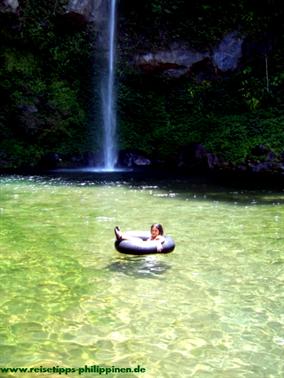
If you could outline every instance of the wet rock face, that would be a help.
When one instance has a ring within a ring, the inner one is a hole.
[[[4,7],[4,11],[16,12],[18,10],[19,6],[19,1],[17,0],[4,0],[3,3],[2,7]]]
[[[79,15],[87,22],[98,22],[100,19],[102,15],[103,5],[103,1],[101,0],[70,0],[67,7],[67,14],[69,13],[72,15]]]
[[[214,50],[212,55],[212,59],[214,64],[219,70],[224,72],[234,70],[237,68],[239,60],[242,56],[242,50],[243,38],[239,36],[236,32],[232,32],[225,36],[221,42]]]
[[[225,72],[235,70],[238,66],[239,61],[242,56],[242,46],[244,38],[240,36],[235,31],[226,35],[220,43],[210,51],[198,51],[191,49],[184,44],[186,43],[174,43],[168,50],[164,50],[152,52],[148,52],[143,54],[137,55],[134,58],[135,65],[147,72],[161,73],[170,77],[179,77],[191,72],[192,69],[196,64],[207,61],[206,65],[210,64],[217,71]]]
[[[181,44],[174,44],[170,49],[166,51],[162,51],[150,52],[135,57],[134,60],[136,65],[146,72],[160,72],[165,74],[170,77],[178,77],[183,75],[187,73],[194,64],[203,60],[209,56],[209,52],[200,52],[192,50],[188,48]]]
[[[77,21],[80,24],[84,23],[85,24],[89,22],[100,22],[103,17],[105,17],[105,10],[107,2],[105,2],[102,0],[70,0],[66,6],[66,15],[69,16],[73,20],[74,18],[73,24],[76,26]],[[18,9],[20,8],[20,4],[19,0],[2,0],[0,3],[0,12],[8,12],[17,13]]]

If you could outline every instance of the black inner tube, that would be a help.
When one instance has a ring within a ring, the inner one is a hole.
[[[160,251],[157,250],[157,241],[148,241],[150,236],[149,232],[137,231],[131,231],[126,233],[126,235],[130,239],[115,240],[115,246],[116,250],[122,253],[129,254],[139,254],[139,255],[143,254],[164,253],[168,253],[173,251],[175,247],[175,244],[173,240],[170,236],[165,236],[165,240],[162,246],[162,250]]]

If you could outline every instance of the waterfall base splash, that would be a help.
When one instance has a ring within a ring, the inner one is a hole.
[[[95,167],[83,167],[81,168],[59,168],[51,171],[55,173],[57,172],[60,173],[114,173],[127,172],[131,172],[134,170],[130,168],[115,168]]]

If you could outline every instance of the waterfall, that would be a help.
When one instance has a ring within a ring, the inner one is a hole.
[[[94,157],[89,160],[89,169],[97,171],[114,171],[117,161],[116,124],[116,102],[115,79],[116,21],[116,0],[70,0],[66,11],[82,15],[85,20],[91,21],[95,24],[97,33],[95,46],[94,69],[94,88],[93,108],[90,112],[90,138],[93,148]]]
[[[108,11],[109,13],[107,25],[107,39],[106,58],[107,56],[106,73],[102,78],[101,89],[102,111],[103,135],[103,162],[104,160],[103,169],[111,171],[115,168],[117,158],[116,135],[116,125],[115,98],[116,96],[114,87],[115,71],[114,73],[115,65],[115,35],[116,13],[116,0],[109,0],[109,7]]]

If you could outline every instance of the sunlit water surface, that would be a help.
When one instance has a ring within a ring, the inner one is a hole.
[[[112,374],[116,377],[153,377],[267,378],[283,376],[284,336],[284,323],[283,266],[284,192],[234,190],[183,181],[161,181],[148,183],[128,181],[73,181],[47,177],[2,176],[0,198],[0,367],[50,367],[54,366],[75,367],[90,365],[125,367],[143,366],[147,372],[138,374]],[[166,255],[130,256],[120,254],[114,249],[113,227],[119,224],[122,230],[132,229],[145,230],[154,222],[161,222],[176,242],[175,252]],[[24,374],[25,377],[58,377],[58,374]],[[95,376],[85,372],[82,377]]]

